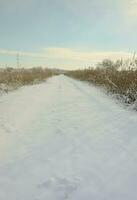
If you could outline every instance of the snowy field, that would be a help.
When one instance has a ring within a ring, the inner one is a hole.
[[[114,102],[97,88],[61,75],[51,78],[45,83],[37,85],[23,87],[6,95],[0,96],[0,200],[94,200],[137,200],[137,113],[125,110]]]

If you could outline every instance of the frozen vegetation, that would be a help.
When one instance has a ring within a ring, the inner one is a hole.
[[[44,81],[49,77],[50,77],[54,74],[56,74],[55,70],[48,69],[44,69],[40,67],[36,68],[26,69],[23,68],[17,69],[12,68],[0,69],[0,94],[8,93],[8,92],[18,88],[19,87],[24,85],[28,85],[38,83],[42,81]]]
[[[101,87],[104,88],[107,93],[110,94],[117,99],[126,105],[131,107],[136,110],[137,110],[137,60],[134,55],[134,57],[132,58],[124,61],[120,60],[113,62],[110,60],[105,60],[102,62],[97,64],[96,68],[92,68],[81,70],[75,70],[67,72],[66,73],[67,75],[80,80],[87,81],[93,84]]]

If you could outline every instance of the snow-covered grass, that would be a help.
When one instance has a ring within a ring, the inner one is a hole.
[[[137,186],[137,118],[136,113],[128,111],[116,104],[106,95],[97,88],[86,83],[69,78],[65,76],[56,76],[47,80],[47,82],[37,85],[25,86],[11,93],[0,97],[0,200],[90,200],[137,200],[137,194],[136,190]]]
[[[19,69],[8,68],[4,69],[0,69],[0,94],[5,93],[14,89],[18,88],[19,86],[32,84],[40,82],[45,80],[49,77],[51,77],[54,73],[54,71],[52,70],[39,68],[25,69]]]
[[[108,93],[111,94],[121,101],[125,103],[127,105],[135,105],[137,101],[137,60],[125,61],[124,63],[119,61],[115,63],[111,62],[113,61],[106,60],[99,64],[97,68],[94,69],[92,68],[81,70],[70,71],[66,73],[68,75],[74,78],[81,80],[87,81],[94,84],[102,87],[105,88]],[[135,106],[133,108],[137,109]]]

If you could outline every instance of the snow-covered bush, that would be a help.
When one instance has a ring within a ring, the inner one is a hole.
[[[9,91],[13,89],[15,89],[20,86],[30,84],[34,84],[47,79],[49,77],[53,75],[54,73],[54,71],[49,69],[45,69],[38,67],[40,68],[24,69],[14,69],[12,68],[0,69],[0,93],[4,93]]]
[[[104,87],[109,93],[114,94],[121,99],[128,105],[134,104],[137,100],[137,60],[134,58],[125,61],[119,60],[115,62],[109,61],[111,60],[106,60],[101,63],[98,64],[96,68],[92,68],[81,70],[77,70],[68,72],[67,75],[80,80],[88,81],[94,84]]]

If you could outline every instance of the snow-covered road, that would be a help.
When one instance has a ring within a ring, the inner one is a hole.
[[[9,94],[0,97],[0,200],[100,200],[137,200],[137,114],[126,110],[116,104],[108,97],[98,89],[85,83],[80,82],[61,75],[50,78],[47,82],[39,85],[24,87]]]

